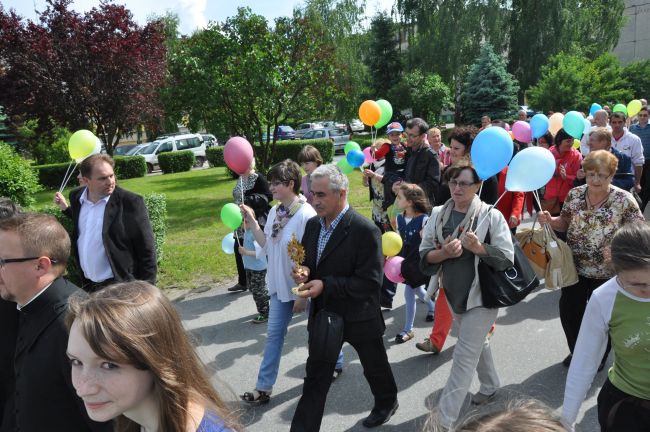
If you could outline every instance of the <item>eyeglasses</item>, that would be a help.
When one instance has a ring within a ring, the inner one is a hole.
[[[1,259],[0,257],[0,269],[4,268],[6,264],[24,262],[41,258],[42,257],[26,257],[22,258],[17,258]],[[56,264],[58,260],[49,259],[52,264]]]
[[[450,180],[448,183],[450,189],[455,189],[453,188],[460,187],[461,189],[465,189],[475,184],[476,183],[470,182],[465,182],[454,180]]]
[[[650,284],[635,284],[637,283],[624,284],[621,280],[619,276],[616,276],[616,280],[617,284],[628,291],[646,290],[650,290]]]
[[[417,134],[407,133],[407,136],[410,138],[416,138],[422,135],[425,135],[423,134]]]
[[[269,185],[276,187],[282,185],[287,185],[288,183],[289,182],[279,181],[273,181],[269,183],[271,184]]]
[[[586,178],[589,180],[593,180],[597,179],[602,182],[606,181],[611,175],[600,174],[598,173],[589,172],[587,173],[586,174]]]

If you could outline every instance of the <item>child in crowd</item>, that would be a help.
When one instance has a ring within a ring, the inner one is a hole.
[[[421,241],[421,232],[431,210],[428,200],[424,192],[418,185],[404,183],[400,185],[395,204],[403,212],[397,216],[397,227],[403,242],[402,253],[399,255],[403,256],[413,249],[418,249]],[[435,304],[427,294],[424,285],[413,287],[406,283],[404,290],[406,317],[403,331],[396,336],[395,342],[399,344],[406,342],[414,337],[413,326],[415,314],[416,295],[427,304],[428,310],[426,321],[430,322],[434,321],[434,310]]]
[[[310,145],[306,145],[300,151],[297,158],[298,163],[305,172],[306,173],[301,180],[301,191],[310,205],[312,202],[313,196],[310,190],[310,175],[317,167],[323,164],[323,159],[318,149]]]
[[[270,299],[266,285],[266,272],[267,264],[266,257],[263,253],[258,257],[256,254],[255,239],[251,230],[246,225],[245,220],[243,223],[245,229],[243,245],[239,247],[239,252],[242,258],[246,274],[247,287],[252,294],[257,308],[258,314],[251,322],[257,324],[267,322],[269,309],[269,299]]]
[[[215,390],[205,369],[184,329],[176,309],[159,289],[145,281],[132,281],[109,286],[88,296],[74,296],[70,298],[66,322],[69,332],[67,351],[71,366],[71,380],[77,394],[84,402],[89,418],[101,422],[113,420],[114,431],[209,432],[231,432],[244,429],[238,424],[237,410],[227,404]]]
[[[393,184],[404,180],[406,165],[406,148],[401,142],[401,136],[404,130],[402,126],[399,122],[392,122],[387,127],[387,135],[390,142],[375,146],[375,159],[385,158],[384,169],[383,175],[373,175],[377,180],[381,181],[384,186],[384,201],[383,208],[386,209],[394,202],[395,196],[392,190]]]
[[[372,202],[372,220],[380,229],[382,233],[393,230],[388,213],[384,205],[384,187],[381,180],[385,169],[385,158],[382,157],[371,164],[369,168],[364,170],[363,185],[369,187],[370,199]],[[373,148],[379,148],[386,144],[390,144],[390,140],[386,139],[378,139],[373,144]]]

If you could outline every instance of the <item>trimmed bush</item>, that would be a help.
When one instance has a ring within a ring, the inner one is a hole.
[[[25,207],[31,205],[34,201],[33,194],[41,189],[38,183],[38,178],[31,168],[29,163],[18,154],[10,145],[0,142],[0,195],[9,198],[15,203]]]
[[[127,179],[146,176],[147,170],[146,163],[143,156],[137,155],[135,156],[118,156],[114,157],[115,163],[115,174],[118,179]]]
[[[195,154],[190,150],[185,150],[181,151],[160,153],[158,156],[158,163],[163,173],[164,174],[190,171],[195,162]]]
[[[211,147],[206,149],[206,157],[208,161],[210,167],[224,167],[226,166],[223,153],[224,147],[220,146],[221,147]]]
[[[148,211],[149,217],[153,232],[156,246],[156,254],[158,262],[161,261],[163,254],[163,246],[165,241],[167,228],[167,215],[166,198],[164,194],[156,193],[150,193],[143,196],[144,201]]]
[[[37,174],[39,183],[47,189],[58,189],[60,186],[69,167],[69,163],[59,163],[57,164],[52,164],[32,166],[32,168]],[[71,175],[75,178],[78,174],[78,168],[75,168],[75,172]]]
[[[155,193],[151,193],[143,196],[146,208],[147,208],[156,246],[157,261],[160,263],[163,253],[163,247],[166,237],[167,222],[166,221],[167,215],[166,198],[164,194]],[[82,283],[82,272],[75,255],[72,250],[66,269],[66,278],[80,287]],[[50,206],[40,210],[40,212],[55,216],[71,237],[72,237],[74,227],[72,219],[64,215],[58,207]],[[72,244],[73,249],[77,246]]]

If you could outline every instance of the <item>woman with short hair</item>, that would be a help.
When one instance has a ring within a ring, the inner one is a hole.
[[[159,289],[145,281],[133,281],[112,285],[88,295],[70,297],[66,324],[70,332],[67,353],[70,359],[73,385],[77,394],[83,401],[90,418],[101,423],[113,420],[115,432],[135,432],[146,431],[169,432],[221,432],[241,430],[236,416],[214,389],[202,363],[190,342],[175,308]]]
[[[560,317],[570,352],[562,363],[568,367],[571,361],[586,305],[593,291],[613,276],[612,270],[606,266],[604,253],[617,230],[623,225],[644,220],[637,203],[630,193],[610,184],[618,166],[618,159],[611,153],[605,150],[598,150],[588,154],[583,163],[587,184],[571,189],[568,193],[560,216],[554,217],[547,211],[540,212],[538,219],[540,223],[549,223],[553,230],[567,233],[567,243],[572,252],[579,279],[577,284],[563,288],[559,303]],[[600,368],[604,365],[609,350],[606,350]]]

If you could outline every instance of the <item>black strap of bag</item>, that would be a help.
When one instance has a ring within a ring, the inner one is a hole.
[[[478,274],[482,297],[483,306],[487,308],[499,308],[513,305],[521,301],[531,292],[541,284],[518,242],[513,235],[512,240],[514,248],[514,265],[505,270],[501,271],[496,270],[484,262],[483,259],[479,259],[478,268]],[[484,242],[488,244],[491,242],[489,228],[488,229]]]

